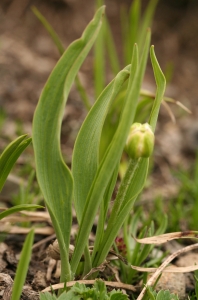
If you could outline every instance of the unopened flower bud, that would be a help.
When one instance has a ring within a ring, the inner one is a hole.
[[[154,145],[154,134],[151,127],[148,123],[143,124],[139,123],[135,123],[131,126],[127,140],[125,149],[128,155],[132,158],[148,157],[152,154]]]

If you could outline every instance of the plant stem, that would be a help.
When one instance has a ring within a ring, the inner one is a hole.
[[[108,225],[103,238],[103,245],[107,236],[109,236],[112,230],[117,222],[117,218],[120,212],[120,210],[126,197],[127,191],[128,191],[128,187],[133,177],[135,172],[137,169],[139,165],[138,163],[139,159],[132,159],[134,160],[130,160],[130,162],[128,168],[122,181],[115,200],[113,208],[111,213],[110,218],[108,222]],[[96,258],[94,261],[93,266],[97,266],[97,255]],[[119,227],[121,227],[122,224],[121,223]],[[99,246],[102,248],[103,248],[101,245]]]
[[[118,215],[121,207],[126,196],[128,188],[135,172],[138,167],[138,159],[131,159],[127,170],[121,183],[115,200],[111,214],[110,218],[108,222],[108,227],[112,227],[116,221]]]

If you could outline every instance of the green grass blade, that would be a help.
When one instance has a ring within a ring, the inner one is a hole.
[[[43,25],[50,35],[60,54],[62,55],[64,53],[65,49],[59,37],[53,28],[50,24],[46,19],[35,6],[32,6],[31,8],[34,14]]]
[[[51,37],[58,50],[61,56],[64,53],[65,49],[59,37],[53,28],[47,20],[40,12],[37,8],[33,6],[32,9],[32,10],[35,15],[43,25]],[[89,111],[90,107],[91,109],[91,104],[88,96],[85,89],[82,84],[80,80],[78,74],[75,79],[75,81],[76,87],[78,91],[87,110]]]
[[[97,38],[97,40],[94,47],[94,76],[95,94],[95,99],[97,99],[100,94],[103,90],[105,85],[105,61],[104,56],[105,58],[104,51],[104,24]]]
[[[108,226],[107,229],[111,228],[117,221],[117,217],[119,213],[124,201],[125,201],[127,195],[127,199],[133,198],[139,191],[139,182],[134,181],[135,176],[139,168],[139,164],[140,160],[136,159],[130,161],[128,168],[118,190],[116,198],[114,202],[113,208],[111,212],[111,215],[108,222]],[[128,196],[128,191],[131,185],[132,187],[132,195]]]
[[[35,209],[39,208],[43,208],[43,206],[31,204],[21,204],[23,205],[18,205],[11,208],[7,209],[4,211],[0,213],[0,220],[14,213],[24,210]]]
[[[148,4],[145,12],[143,16],[142,24],[140,28],[139,34],[138,45],[141,51],[144,44],[145,39],[146,35],[146,34],[148,27],[152,27],[151,26],[152,21],[156,6],[157,6],[158,0],[150,0],[149,4]]]
[[[155,131],[157,120],[161,103],[162,102],[166,86],[166,80],[164,75],[158,63],[154,50],[154,46],[152,46],[150,50],[150,55],[153,69],[156,83],[157,87],[156,94],[150,117],[149,119],[149,123],[154,131]]]
[[[123,84],[129,77],[129,67],[127,67],[120,72],[112,82],[108,85],[100,96],[95,104],[90,111],[81,128],[77,137],[74,148],[72,164],[72,172],[74,180],[74,199],[77,216],[80,221],[85,206],[85,202],[89,191],[95,176],[98,168],[99,154],[100,139],[103,126],[108,110],[110,104],[114,98],[115,98]]]
[[[140,159],[138,167],[133,177],[134,197],[129,197],[133,195],[131,193],[130,195],[128,190],[128,195],[125,198],[120,209],[120,211],[116,218],[116,222],[112,223],[114,224],[109,224],[104,234],[102,242],[99,248],[98,254],[94,263],[93,266],[99,265],[100,263],[104,261],[121,227],[132,208],[137,197],[137,196],[142,189],[145,183],[147,177],[148,169],[148,159]]]
[[[109,205],[109,203],[112,198],[112,196],[117,180],[118,173],[120,164],[119,163],[116,169],[115,167],[115,170],[107,188],[104,195],[104,199],[100,207],[99,219],[98,220],[96,235],[95,234],[94,248],[92,254],[92,262],[93,262],[99,246],[102,240],[104,233],[104,229],[105,221],[107,216]]]
[[[77,73],[93,44],[101,27],[102,17],[104,13],[104,6],[96,12],[95,17],[86,28],[81,38],[72,43],[60,59],[50,76],[41,95],[38,105],[35,112],[33,123],[33,144],[34,148],[37,174],[38,181],[51,217],[60,247],[62,270],[61,280],[65,280],[71,278],[70,271],[68,250],[69,246],[70,238],[71,221],[72,215],[71,206],[73,191],[73,180],[70,172],[63,160],[60,148],[60,139],[61,125],[65,104],[70,90]]]
[[[16,273],[15,277],[12,291],[12,295],[11,300],[20,300],[20,298],[25,280],[27,273],[31,256],[33,240],[34,238],[34,232],[32,229],[27,236],[20,256],[20,260],[18,264]]]
[[[105,22],[104,24],[105,30],[104,30],[106,46],[107,50],[108,58],[109,56],[109,61],[112,72],[114,75],[115,76],[120,70],[120,65],[118,56],[115,45],[113,38],[113,37],[109,23],[107,19],[108,18],[105,18]]]
[[[0,157],[0,191],[1,191],[9,174],[15,163],[18,158],[25,149],[30,143],[31,142],[31,138],[25,139],[27,135],[22,135],[7,146],[3,152]]]
[[[134,43],[136,43],[138,40],[139,24],[140,20],[141,4],[141,0],[137,0],[133,1],[130,9],[129,20],[129,37],[128,37],[130,44],[130,49],[132,50]]]
[[[130,47],[130,43],[129,36],[130,35],[129,24],[127,16],[127,10],[125,6],[122,6],[121,9],[120,14],[121,26],[122,40],[123,50],[124,60],[124,64],[126,65],[130,62],[131,58],[131,54],[132,50]]]
[[[105,65],[104,44],[105,30],[104,23],[103,21],[102,27],[99,33],[94,46],[94,75],[95,99],[97,99],[100,94],[103,90],[105,85]],[[98,8],[104,5],[104,0],[96,0],[96,7]]]

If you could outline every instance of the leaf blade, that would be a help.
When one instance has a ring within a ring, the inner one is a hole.
[[[15,277],[12,291],[12,295],[11,300],[19,300],[22,292],[23,287],[28,269],[29,263],[31,257],[32,247],[34,236],[34,232],[32,229],[27,236],[21,253],[20,260],[18,264],[16,273]]]
[[[7,146],[3,152],[0,157],[0,191],[1,191],[10,172],[17,160],[21,154],[30,143],[32,139],[31,138],[25,139],[27,135],[22,135],[16,139]]]
[[[18,205],[10,208],[0,213],[0,220],[4,219],[3,218],[8,216],[14,213],[24,210],[35,209],[39,208],[43,208],[43,206],[31,204],[20,204],[22,205]]]
[[[102,21],[102,17],[104,12],[104,7],[101,7],[96,13],[94,18],[86,28],[81,38],[72,43],[65,52],[55,67],[48,80],[42,93],[34,115],[33,124],[33,144],[34,148],[38,182],[40,186],[56,232],[61,252],[61,260],[63,273],[62,274],[61,281],[71,277],[69,262],[69,256],[68,251],[69,247],[72,212],[71,205],[73,193],[73,179],[70,171],[63,160],[60,148],[60,135],[62,118],[66,101],[73,82],[78,71],[85,58],[92,46],[100,29]]]

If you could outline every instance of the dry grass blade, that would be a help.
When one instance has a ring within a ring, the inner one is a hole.
[[[146,290],[148,286],[152,286],[155,281],[156,281],[158,277],[164,270],[171,261],[181,254],[185,253],[194,249],[198,248],[198,243],[196,243],[196,244],[188,246],[184,248],[177,251],[169,256],[159,267],[151,277],[148,281],[147,283],[138,297],[137,300],[142,300],[146,292]],[[198,269],[198,266],[197,267]]]
[[[16,212],[15,214],[7,216],[2,219],[1,223],[10,222],[28,222],[26,221],[34,222],[38,222],[42,221],[43,222],[47,222],[51,224],[51,220],[48,212],[42,211],[30,212],[32,211],[19,211],[21,212]],[[4,208],[0,207],[0,211],[4,211],[8,208]]]
[[[198,269],[198,265],[195,265],[191,266],[183,267],[169,266],[163,270],[163,273],[186,273],[194,271]],[[158,270],[158,268],[149,268],[139,267],[131,265],[131,268],[141,272],[154,272]]]
[[[169,97],[164,97],[163,100],[166,104],[167,102],[175,104],[180,107],[185,111],[190,114],[192,114],[192,113],[186,106],[181,103],[181,102]],[[142,89],[140,93],[141,96],[146,96],[150,97],[154,99],[155,98],[155,94],[145,89]]]
[[[172,240],[176,239],[185,238],[198,238],[198,231],[186,231],[182,232],[178,232],[163,234],[158,236],[154,236],[146,238],[139,239],[134,237],[134,238],[138,243],[145,244],[160,244],[165,243]]]
[[[84,276],[83,279],[84,280],[88,278],[93,274],[97,272],[104,272],[104,271],[109,263],[108,261],[105,261],[99,266],[91,269],[89,273]]]
[[[179,101],[173,99],[168,97],[164,97],[164,100],[167,102],[173,103],[177,105],[182,108],[182,109],[190,114],[192,114],[192,112],[184,105]]]
[[[105,285],[108,286],[115,288],[129,290],[135,292],[137,291],[137,288],[135,286],[128,284],[126,284],[119,282],[104,281]],[[66,283],[67,288],[68,287],[71,287],[77,282],[81,284],[89,285],[93,285],[97,279],[95,280],[87,280],[71,281]],[[41,291],[44,292],[50,292],[52,289],[55,290],[64,288],[65,283],[61,283],[53,285],[52,285],[48,287]]]
[[[27,228],[16,226],[12,226],[9,224],[3,224],[0,229],[0,232],[5,232],[11,234],[28,234],[31,229],[32,228]],[[53,228],[49,226],[44,226],[46,227],[39,228],[35,228],[34,230],[35,234],[50,235],[52,235],[54,233],[54,229]]]
[[[56,238],[56,235],[54,234],[51,235],[41,240],[33,245],[32,250],[37,248],[46,243]]]
[[[166,103],[163,99],[162,104],[164,106],[168,113],[173,123],[176,123],[176,120],[174,115],[170,107],[167,103],[167,101]]]
[[[60,260],[60,252],[59,245],[57,240],[56,240],[52,243],[54,244],[49,245],[47,252],[48,257],[52,258],[56,260]],[[118,259],[120,260],[127,265],[128,265],[128,263],[126,259],[121,255],[112,250],[110,250],[108,254],[106,259],[107,261],[118,260]],[[69,249],[70,259],[73,254],[74,250],[74,246],[70,244],[69,247]],[[90,246],[89,249],[90,255],[93,251],[93,246]],[[84,261],[84,255],[82,255],[81,261]]]

